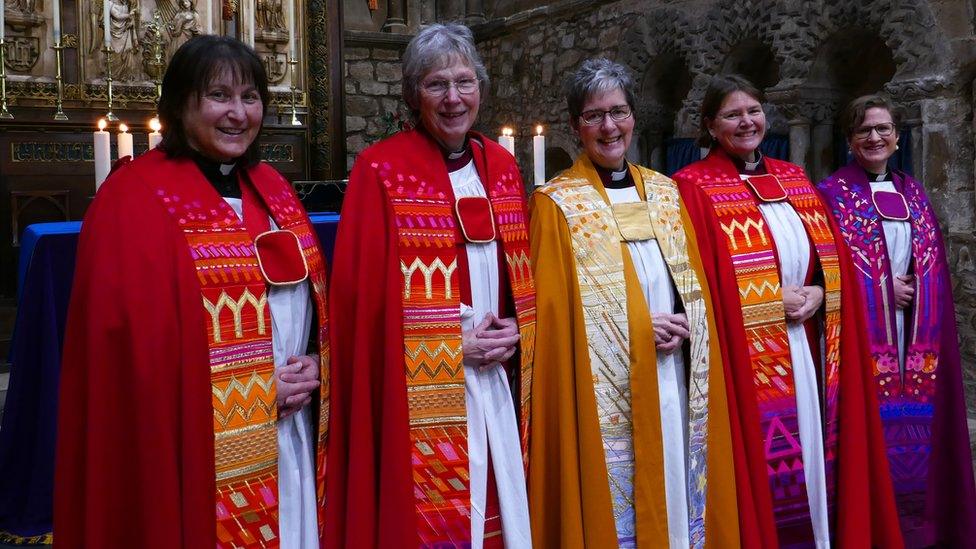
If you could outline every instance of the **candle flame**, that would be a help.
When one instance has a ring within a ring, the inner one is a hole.
[[[539,135],[541,136],[543,132],[543,126],[541,125],[537,125],[536,129],[537,133],[537,135]]]
[[[513,130],[511,128],[505,127],[502,130],[502,134],[505,136],[510,136],[513,134]]]
[[[107,126],[107,121],[104,119],[99,119],[97,123],[98,130],[100,131],[104,131]]]
[[[119,130],[121,133],[125,133],[128,132],[128,127],[126,124],[122,123],[119,126]]]
[[[158,118],[155,117],[149,120],[149,126],[153,132],[159,132],[161,129],[161,124]]]

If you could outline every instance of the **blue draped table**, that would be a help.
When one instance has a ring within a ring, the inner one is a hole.
[[[0,543],[51,543],[53,479],[58,387],[65,322],[75,264],[80,222],[34,224],[26,228],[22,241],[18,270],[18,306],[10,353],[11,372],[0,432]],[[339,215],[331,213],[311,213],[310,218],[319,237],[327,262],[331,264]]]

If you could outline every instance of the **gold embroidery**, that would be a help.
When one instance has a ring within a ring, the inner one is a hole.
[[[762,220],[757,221],[752,219],[747,219],[744,224],[737,220],[733,220],[730,225],[721,224],[722,230],[728,235],[733,251],[738,249],[738,245],[735,238],[735,230],[741,231],[745,239],[748,247],[752,247],[752,238],[750,235],[750,228],[754,228],[761,238],[763,244],[768,244],[766,236],[763,230],[764,224]]]
[[[528,256],[524,251],[521,251],[516,254],[506,254],[506,259],[510,267],[517,270],[518,276],[516,281],[513,281],[513,284],[518,283],[525,279],[528,274],[530,274],[531,266],[530,260]]]
[[[425,297],[430,300],[433,295],[433,290],[432,277],[435,270],[441,272],[444,278],[445,284],[445,298],[449,300],[452,296],[451,274],[458,267],[456,258],[449,266],[444,264],[440,258],[436,258],[430,266],[425,265],[418,256],[408,268],[403,260],[401,260],[401,270],[404,276],[404,298],[409,299],[411,295],[411,283],[414,272],[419,268],[424,277],[425,291]]]
[[[235,338],[243,337],[242,317],[241,313],[245,303],[249,303],[254,307],[257,314],[258,332],[261,336],[266,333],[264,308],[267,303],[267,294],[263,291],[259,300],[249,290],[245,289],[240,298],[236,301],[223,291],[215,304],[209,301],[205,295],[203,299],[204,305],[210,315],[212,324],[214,342],[219,344],[222,340],[219,318],[221,312],[224,307],[229,308],[233,315]]]

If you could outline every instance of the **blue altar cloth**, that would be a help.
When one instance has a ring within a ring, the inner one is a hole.
[[[0,432],[0,543],[50,543],[58,386],[66,317],[76,259],[80,222],[34,224],[25,229],[18,267],[18,306],[10,353],[11,372]],[[309,213],[310,218],[321,242],[328,266],[331,264],[339,215],[332,213]]]

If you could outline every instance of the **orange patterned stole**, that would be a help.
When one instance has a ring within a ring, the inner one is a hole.
[[[758,405],[774,511],[780,540],[783,545],[813,538],[805,482],[791,358],[783,307],[779,272],[774,243],[753,193],[739,177],[734,165],[723,155],[714,151],[706,161],[688,168],[695,170],[693,177],[708,198],[727,240],[738,288]],[[840,341],[840,270],[834,238],[822,203],[800,167],[766,158],[768,172],[777,177],[785,190],[788,200],[800,217],[819,258],[825,281],[826,328],[825,377],[825,450],[828,502],[833,500],[834,461],[837,447],[837,406]]]
[[[161,156],[158,162],[140,164],[154,168],[140,174],[185,235],[196,268],[207,324],[214,417],[216,493],[215,506],[217,547],[278,547],[277,439],[272,328],[266,284],[259,269],[252,240],[240,219],[225,201],[220,198],[191,160],[163,160]],[[328,413],[328,360],[324,258],[312,227],[289,183],[277,172],[263,164],[249,170],[248,175],[278,226],[296,233],[308,264],[311,284],[319,320],[318,340],[321,358],[321,398],[319,412],[316,474],[320,518],[323,509],[325,444]],[[146,154],[164,154],[157,150]]]
[[[411,162],[375,162],[371,165],[382,181],[394,215],[403,288],[402,304],[405,367],[418,540],[422,546],[469,544],[471,539],[470,492],[467,447],[467,422],[460,314],[460,288],[457,251],[462,238],[454,212],[454,194],[438,147],[425,138],[425,158],[437,158],[437,165],[422,169],[416,159]],[[513,162],[507,162],[501,171],[481,146],[473,146],[478,172],[485,184],[504,252],[521,338],[521,431],[525,456],[535,317],[535,303],[528,249],[528,236],[520,176]]]

